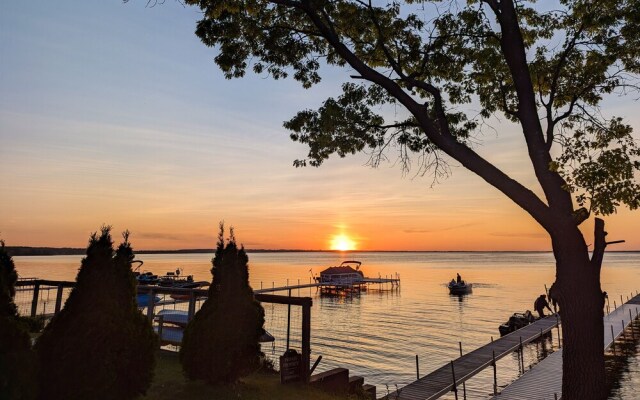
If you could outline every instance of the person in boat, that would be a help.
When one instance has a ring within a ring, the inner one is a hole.
[[[456,283],[457,282],[453,279],[452,279],[449,284],[451,286],[455,285]]]
[[[459,273],[457,273],[456,282],[457,284],[461,284],[463,282]]]
[[[537,311],[541,319],[545,317],[544,311],[544,308],[546,308],[551,312],[553,312],[550,307],[549,304],[546,299],[546,295],[545,294],[541,294],[536,300],[534,303],[534,307],[535,311]]]

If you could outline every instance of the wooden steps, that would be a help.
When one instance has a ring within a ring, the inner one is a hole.
[[[349,394],[364,393],[367,398],[374,400],[376,399],[376,388],[374,385],[364,384],[364,377],[358,376],[349,376],[349,370],[345,368],[334,368],[311,376],[309,381],[310,385],[327,392],[339,394]]]

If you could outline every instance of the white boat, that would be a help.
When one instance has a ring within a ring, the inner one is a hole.
[[[357,261],[344,261],[338,266],[330,267],[320,272],[320,276],[315,278],[316,282],[320,283],[343,284],[349,285],[363,281],[364,276],[361,270],[360,271],[361,262]]]
[[[166,331],[166,335],[170,336],[171,341],[179,343],[182,341],[182,330],[188,325],[188,312],[183,310],[163,309],[156,314],[156,319],[161,316],[163,321],[163,340],[170,339],[165,336],[165,324],[169,324],[176,325],[178,328],[168,326],[169,329]],[[258,341],[262,343],[275,341],[275,337],[265,330]],[[157,333],[158,329],[159,328],[155,327]]]

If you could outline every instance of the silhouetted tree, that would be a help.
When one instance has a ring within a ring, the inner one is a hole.
[[[42,366],[40,371],[41,399],[61,400],[80,399],[132,399],[147,391],[153,375],[157,338],[148,319],[137,309],[136,296],[136,282],[131,269],[131,262],[134,257],[128,238],[128,233],[124,234],[124,240],[115,253],[109,227],[103,227],[99,235],[95,232],[91,237],[77,277],[77,284],[70,294],[63,309],[51,320],[35,346]]]
[[[213,266],[211,270],[213,277],[207,299],[185,330],[180,355],[180,359],[186,374],[190,379],[201,379],[211,384],[235,382],[238,378],[252,371],[259,365],[261,353],[258,340],[263,332],[264,311],[260,303],[255,300],[248,279],[248,257],[243,247],[238,248],[232,229],[226,246],[224,240],[224,226],[221,222],[215,255],[212,261]]]
[[[309,144],[308,160],[297,160],[294,165],[319,165],[332,154],[343,156],[368,149],[373,153],[372,162],[375,166],[391,149],[397,150],[404,166],[412,165],[408,156],[415,154],[419,173],[434,170],[436,179],[449,172],[446,155],[482,178],[526,211],[549,234],[556,261],[556,278],[564,338],[562,395],[564,399],[606,398],[603,346],[603,315],[600,274],[606,244],[603,220],[597,218],[592,255],[578,225],[592,213],[608,215],[624,204],[635,210],[640,204],[640,189],[633,177],[640,170],[639,151],[628,127],[621,119],[601,113],[598,105],[607,94],[637,90],[640,67],[640,0],[542,2],[506,0],[434,1],[288,0],[184,0],[201,8],[204,14],[195,31],[205,44],[218,50],[215,60],[227,78],[243,77],[248,69],[280,79],[292,74],[306,89],[321,81],[321,66],[343,67],[355,82],[344,84],[339,98],[328,98],[318,110],[303,110],[285,124],[293,140]],[[485,127],[489,118],[507,119],[518,127],[540,190],[532,190],[474,151],[471,138]]]
[[[36,376],[36,357],[31,348],[31,340],[25,328],[19,319],[17,308],[13,300],[15,296],[15,287],[17,280],[17,274],[13,260],[6,252],[4,241],[0,241],[0,400],[27,400],[34,399],[37,393]]]

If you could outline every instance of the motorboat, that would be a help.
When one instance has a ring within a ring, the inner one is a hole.
[[[361,263],[360,261],[344,261],[338,266],[330,267],[320,272],[320,277],[315,277],[315,281],[319,283],[342,284],[346,284],[348,285],[360,282],[364,280],[364,275],[360,269]]]
[[[189,321],[188,318],[188,312],[183,310],[167,309],[162,309],[156,315],[156,320],[160,320],[161,316],[163,327],[167,324],[174,325],[180,329],[168,327],[171,334],[178,342],[181,342],[183,331],[182,331],[187,325]],[[259,343],[273,342],[275,341],[275,337],[264,329],[259,339]],[[158,330],[156,326],[156,331]]]
[[[453,280],[452,280],[447,286],[451,295],[462,295],[467,294],[472,292],[472,283],[467,283],[464,281],[457,282]]]
[[[181,269],[177,269],[175,273],[173,272],[169,272],[164,276],[160,277],[158,282],[158,286],[162,287],[177,288],[197,288],[209,285],[209,282],[205,281],[194,281],[193,275],[189,275],[185,277],[180,277]]]
[[[137,283],[140,285],[154,285],[158,283],[159,281],[159,277],[151,272],[144,272],[137,275],[136,276]]]
[[[508,321],[500,325],[499,328],[500,335],[503,336],[515,331],[534,322],[535,318],[531,312],[528,310],[523,313],[515,313],[510,317]]]

